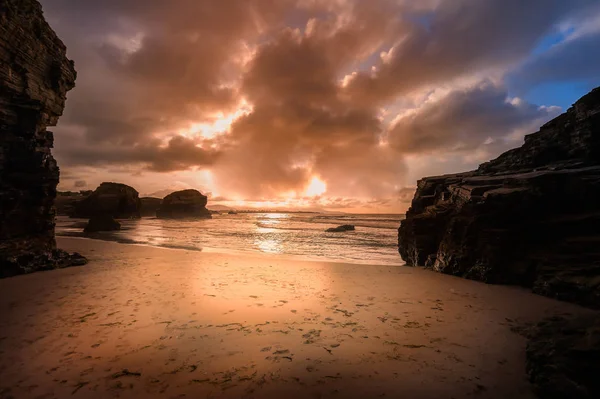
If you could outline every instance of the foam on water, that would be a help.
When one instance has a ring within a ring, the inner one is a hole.
[[[57,235],[70,236],[79,236],[127,243],[193,250],[204,250],[264,253],[291,256],[304,259],[370,264],[403,265],[397,251],[397,228],[404,215],[332,215],[305,213],[253,213],[232,215],[214,215],[213,219],[205,220],[166,220],[151,218],[121,221],[122,231],[84,235],[82,231],[85,221],[63,217],[57,217]],[[343,233],[326,233],[324,229],[343,224],[354,224],[357,230]]]

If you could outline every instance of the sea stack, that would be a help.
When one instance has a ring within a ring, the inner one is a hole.
[[[493,283],[517,284],[534,288],[534,292],[600,309],[600,200],[600,87],[579,100],[565,113],[546,124],[536,133],[526,136],[524,144],[481,166],[473,172],[425,178],[419,181],[412,204],[399,228],[399,252],[408,265],[423,266],[440,272]]]
[[[108,182],[104,182],[91,194],[76,204],[72,216],[79,218],[90,218],[102,215],[108,215],[116,219],[136,219],[140,218],[141,202],[139,194],[134,188],[124,184]]]
[[[76,75],[73,62],[66,58],[66,48],[44,19],[41,6],[36,0],[3,0],[0,9],[0,276],[4,277],[12,275],[85,263],[84,259],[56,249],[54,203],[59,176],[59,168],[51,153],[53,145],[53,134],[46,130],[47,126],[55,126],[64,109],[67,92],[74,87]]]
[[[208,219],[212,218],[210,211],[206,207],[208,200],[207,196],[202,195],[199,191],[192,189],[188,189],[172,193],[165,197],[156,212],[157,218],[169,219],[192,218],[204,218]]]

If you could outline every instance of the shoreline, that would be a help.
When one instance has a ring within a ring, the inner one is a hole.
[[[515,287],[494,286],[414,268],[291,260],[259,255],[247,256],[180,250],[57,237],[60,248],[81,253],[91,260],[86,266],[31,274],[0,280],[0,311],[4,316],[0,323],[0,397],[24,398],[184,397],[217,398],[320,398],[408,397],[413,398],[464,397],[493,398],[534,398],[525,373],[525,328],[550,315],[590,313],[578,306],[539,296]]]
[[[160,249],[190,251],[201,253],[215,253],[236,256],[246,256],[271,257],[284,260],[297,261],[317,262],[347,264],[367,266],[380,266],[399,267],[407,265],[398,255],[398,260],[399,264],[383,264],[372,262],[357,260],[339,260],[335,259],[314,257],[312,258],[305,255],[299,255],[291,254],[262,252],[250,250],[237,250],[226,248],[204,247],[197,247],[181,245],[158,245],[126,239],[120,239],[114,236],[109,236],[110,232],[104,232],[102,233],[93,233],[95,237],[86,237],[84,233],[69,234],[59,233],[56,234],[56,239],[75,239],[108,242],[124,245],[130,245],[141,246]]]

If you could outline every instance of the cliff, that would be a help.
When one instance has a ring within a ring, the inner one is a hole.
[[[44,19],[40,4],[33,0],[0,0],[0,277],[33,271],[85,263],[81,257],[74,257],[56,249],[54,234],[54,202],[59,176],[59,169],[55,160],[52,156],[53,134],[45,129],[56,124],[65,107],[66,93],[73,88],[76,76],[73,62],[67,59],[65,47]]]
[[[506,152],[496,159],[483,164],[475,171],[459,174],[424,178],[420,180],[411,206],[399,229],[399,252],[408,265],[423,266],[440,272],[493,283],[516,284],[531,287],[538,293],[600,309],[600,218],[600,130],[600,87],[582,98],[565,113],[541,127],[539,132],[526,136],[523,146]]]

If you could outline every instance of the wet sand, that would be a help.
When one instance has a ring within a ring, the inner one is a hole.
[[[58,242],[62,249],[81,252],[91,260],[87,266],[41,273],[0,280],[0,398],[334,398],[533,398],[525,373],[525,338],[518,331],[548,315],[585,312],[582,308],[540,297],[519,288],[487,285],[413,268],[296,261],[269,256],[237,255],[172,250],[61,237]]]

